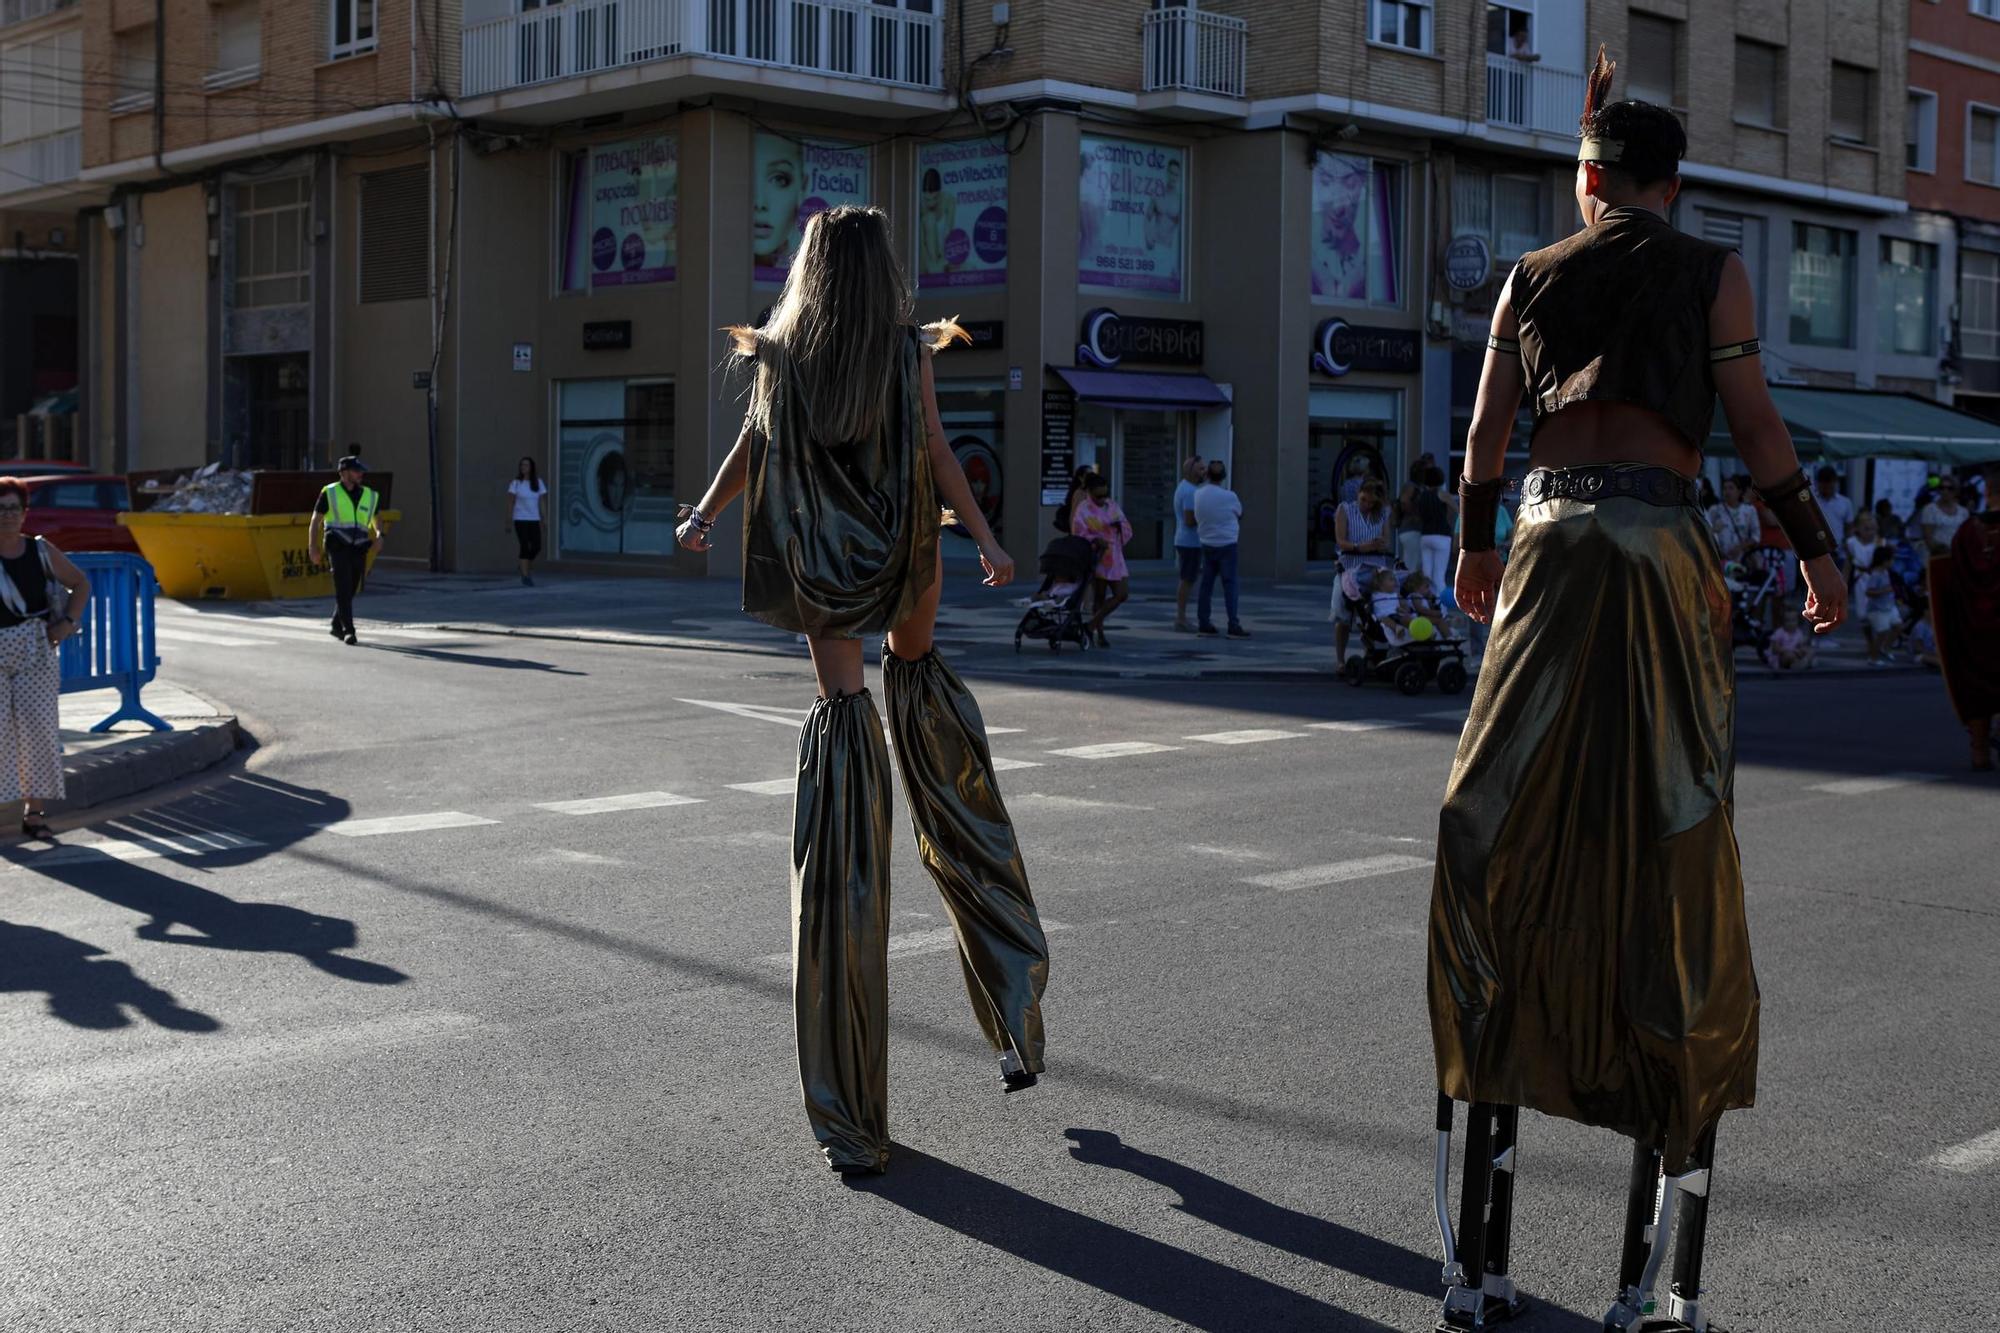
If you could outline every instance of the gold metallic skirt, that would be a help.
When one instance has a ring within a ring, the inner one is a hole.
[[[1454,1099],[1524,1106],[1663,1145],[1668,1170],[1681,1170],[1691,1146],[1724,1111],[1754,1103],[1759,1011],[1732,820],[1734,679],[1729,601],[1714,543],[1696,509],[1622,496],[1594,502],[1562,497],[1522,505],[1488,648],[1441,813],[1430,927],[1429,995],[1439,1087]]]

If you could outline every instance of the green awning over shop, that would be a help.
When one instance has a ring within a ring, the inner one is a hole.
[[[1770,392],[1801,456],[1831,460],[1870,458],[1907,458],[1959,466],[2000,461],[2000,425],[1914,395],[1869,390],[1773,385]],[[1736,452],[1719,405],[1707,452],[1725,454]]]

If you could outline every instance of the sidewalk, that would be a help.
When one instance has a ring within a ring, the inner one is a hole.
[[[1328,618],[1331,574],[1318,573],[1305,582],[1243,581],[1242,614],[1252,639],[1232,640],[1177,632],[1171,627],[1177,582],[1169,571],[1134,574],[1130,599],[1106,625],[1112,647],[1084,652],[1069,644],[1053,654],[1044,643],[1028,639],[1015,651],[1014,630],[1039,579],[1027,570],[1006,590],[981,588],[975,563],[949,559],[937,638],[942,651],[985,674],[1143,679],[1336,680]],[[457,632],[804,658],[806,648],[793,636],[744,617],[736,580],[545,575],[527,589],[512,575],[442,575],[379,569],[357,606],[363,618]],[[1819,663],[1807,676],[1887,673],[1864,663],[1859,632],[1849,629],[1822,646]],[[270,603],[268,611],[315,620],[331,613],[328,600]],[[1738,673],[1745,678],[1778,675],[1743,651],[1737,653]]]
[[[206,699],[164,680],[146,686],[141,699],[146,707],[173,725],[170,731],[156,732],[137,722],[121,723],[113,732],[95,733],[88,729],[118,708],[117,690],[83,692],[61,695],[61,729],[67,797],[50,808],[58,816],[120,800],[203,770],[228,758],[238,745],[238,722]],[[12,827],[19,820],[11,819],[0,828]]]

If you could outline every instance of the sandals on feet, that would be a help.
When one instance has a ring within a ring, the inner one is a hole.
[[[22,837],[31,840],[42,840],[52,837],[52,830],[44,815],[23,813],[21,827]]]

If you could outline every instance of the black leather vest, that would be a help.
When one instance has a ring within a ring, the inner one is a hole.
[[[1729,249],[1681,233],[1659,215],[1637,207],[1610,209],[1599,222],[1556,244],[1522,257],[1511,279],[1511,304],[1519,325],[1519,342],[1536,426],[1569,404],[1589,400],[1629,402],[1658,412],[1698,450],[1710,433],[1716,393],[1710,369],[1708,319]]]

